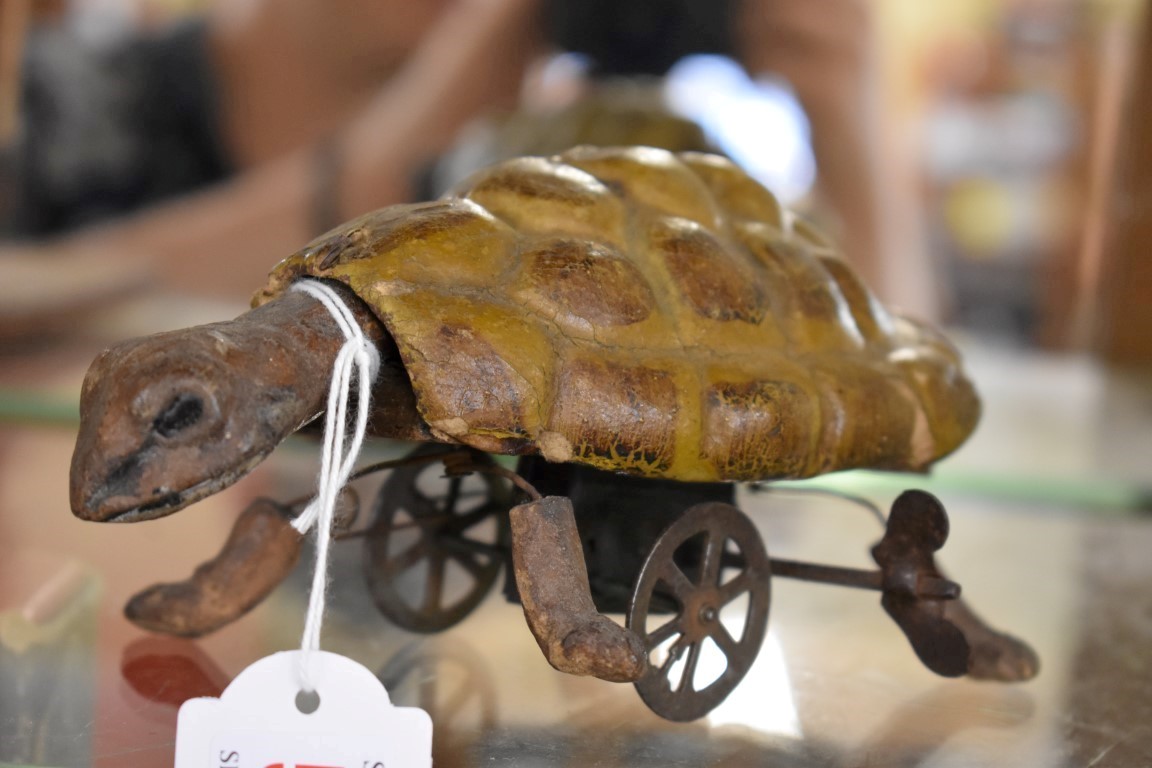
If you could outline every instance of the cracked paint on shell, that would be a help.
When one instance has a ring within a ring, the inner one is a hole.
[[[955,350],[932,328],[889,314],[816,228],[782,208],[772,195],[723,157],[650,149],[580,147],[553,158],[519,158],[480,172],[437,201],[376,211],[332,231],[281,263],[255,302],[270,300],[301,275],[342,281],[373,308],[396,342],[421,416],[436,438],[501,453],[529,453],[640,475],[690,481],[749,480],[807,476],[854,467],[919,470],[956,448],[974,429],[980,406]]]

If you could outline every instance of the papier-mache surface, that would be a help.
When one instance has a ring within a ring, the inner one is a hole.
[[[337,654],[317,650],[308,654],[309,670],[321,703],[315,711],[307,715],[298,709],[300,651],[284,651],[257,661],[237,676],[220,697],[188,700],[179,711],[174,768],[431,768],[432,721],[426,712],[417,708],[394,706],[381,682],[364,666]]]

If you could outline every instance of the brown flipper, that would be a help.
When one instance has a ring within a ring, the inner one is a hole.
[[[514,507],[510,512],[514,571],[527,622],[547,660],[557,670],[576,675],[589,675],[613,682],[636,682],[646,670],[646,651],[639,637],[598,612],[592,600],[586,566],[570,499],[550,496]]]
[[[198,567],[190,579],[182,582],[155,585],[135,595],[124,608],[126,617],[141,628],[160,633],[185,637],[198,637],[211,632],[237,619],[260,602],[288,576],[298,560],[303,538],[290,524],[291,514],[287,508],[267,499],[257,499],[241,514],[221,552],[214,558]]]
[[[1039,657],[1029,645],[1014,637],[991,628],[959,598],[959,585],[947,579],[937,565],[933,553],[943,546],[949,535],[949,522],[943,507],[935,497],[923,491],[908,490],[894,501],[884,537],[871,551],[883,574],[883,607],[905,633],[920,659],[937,674],[951,677],[965,674],[974,679],[1004,682],[1022,682],[1033,678],[1039,673]]]
[[[944,611],[945,618],[963,632],[970,648],[968,676],[974,679],[1002,682],[1022,682],[1032,679],[1040,672],[1040,662],[1037,653],[1025,642],[1011,635],[992,629],[962,600],[948,602]]]

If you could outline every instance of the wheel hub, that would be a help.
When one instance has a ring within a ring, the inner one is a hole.
[[[686,638],[692,641],[698,641],[712,633],[715,624],[719,619],[721,599],[715,589],[703,589],[691,596],[683,612],[685,619],[685,632]]]

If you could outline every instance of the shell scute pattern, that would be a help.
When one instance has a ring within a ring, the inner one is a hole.
[[[718,238],[696,222],[680,218],[665,218],[655,224],[649,234],[649,241],[662,260],[665,268],[684,301],[699,317],[722,322],[731,321],[757,325],[763,320],[767,312],[764,298],[752,274],[738,254],[727,248]]]
[[[451,296],[437,290],[422,290],[398,296],[368,298],[370,304],[384,303],[391,311],[380,317],[391,330],[417,396],[421,416],[440,440],[463,441],[481,449],[499,453],[517,453],[525,450],[525,442],[541,432],[543,399],[550,387],[550,373],[544,361],[555,352],[538,320],[516,307],[465,295]]]
[[[764,285],[770,293],[770,300],[785,336],[794,349],[801,351],[861,350],[865,343],[839,286],[818,259],[814,258],[800,243],[787,239],[774,228],[756,224],[744,224],[739,227],[744,245],[755,255],[766,279]]]
[[[701,451],[702,459],[720,468],[721,475],[735,477],[806,476],[816,443],[814,430],[805,427],[819,421],[818,400],[810,384],[800,376],[790,380],[776,373],[774,379],[746,380],[723,378],[710,385],[706,396],[705,421]]]
[[[280,264],[256,302],[273,297],[300,275],[341,279],[372,307],[395,339],[422,418],[436,438],[503,453],[539,452],[550,460],[573,461],[641,475],[690,480],[741,480],[807,476],[852,467],[920,469],[954,449],[973,429],[980,407],[953,348],[934,330],[888,313],[818,231],[782,208],[771,194],[723,157],[640,148],[578,148],[552,158],[521,158],[481,171],[437,202],[376,211],[328,234]]]
[[[730,160],[716,155],[697,152],[686,152],[679,155],[680,160],[697,174],[709,189],[715,200],[732,221],[751,221],[774,227],[782,232],[785,228],[785,211],[775,196],[745,173]]]
[[[687,219],[714,231],[722,229],[723,217],[710,191],[702,179],[670,152],[646,147],[616,148],[578,147],[561,155],[566,162],[587,172],[612,189],[632,207],[648,208],[659,215]]]
[[[625,225],[628,216],[623,201],[604,184],[593,176],[575,167],[544,158],[519,158],[481,172],[469,182],[452,191],[448,200],[467,200],[478,204],[523,235],[554,235],[560,233],[606,243],[620,250],[626,248]]]
[[[596,328],[629,325],[646,320],[656,309],[654,296],[646,279],[632,263],[621,256],[609,245],[586,240],[551,238],[528,246],[521,254],[523,281],[516,291],[532,309],[577,333],[591,338]]]
[[[545,454],[554,460],[583,462],[607,469],[623,466],[635,467],[644,475],[662,475],[667,474],[674,464],[681,394],[673,373],[659,367],[599,356],[584,351],[573,354],[558,371],[555,404],[548,427],[555,444],[545,446]],[[631,428],[620,430],[619,424],[629,424]]]

